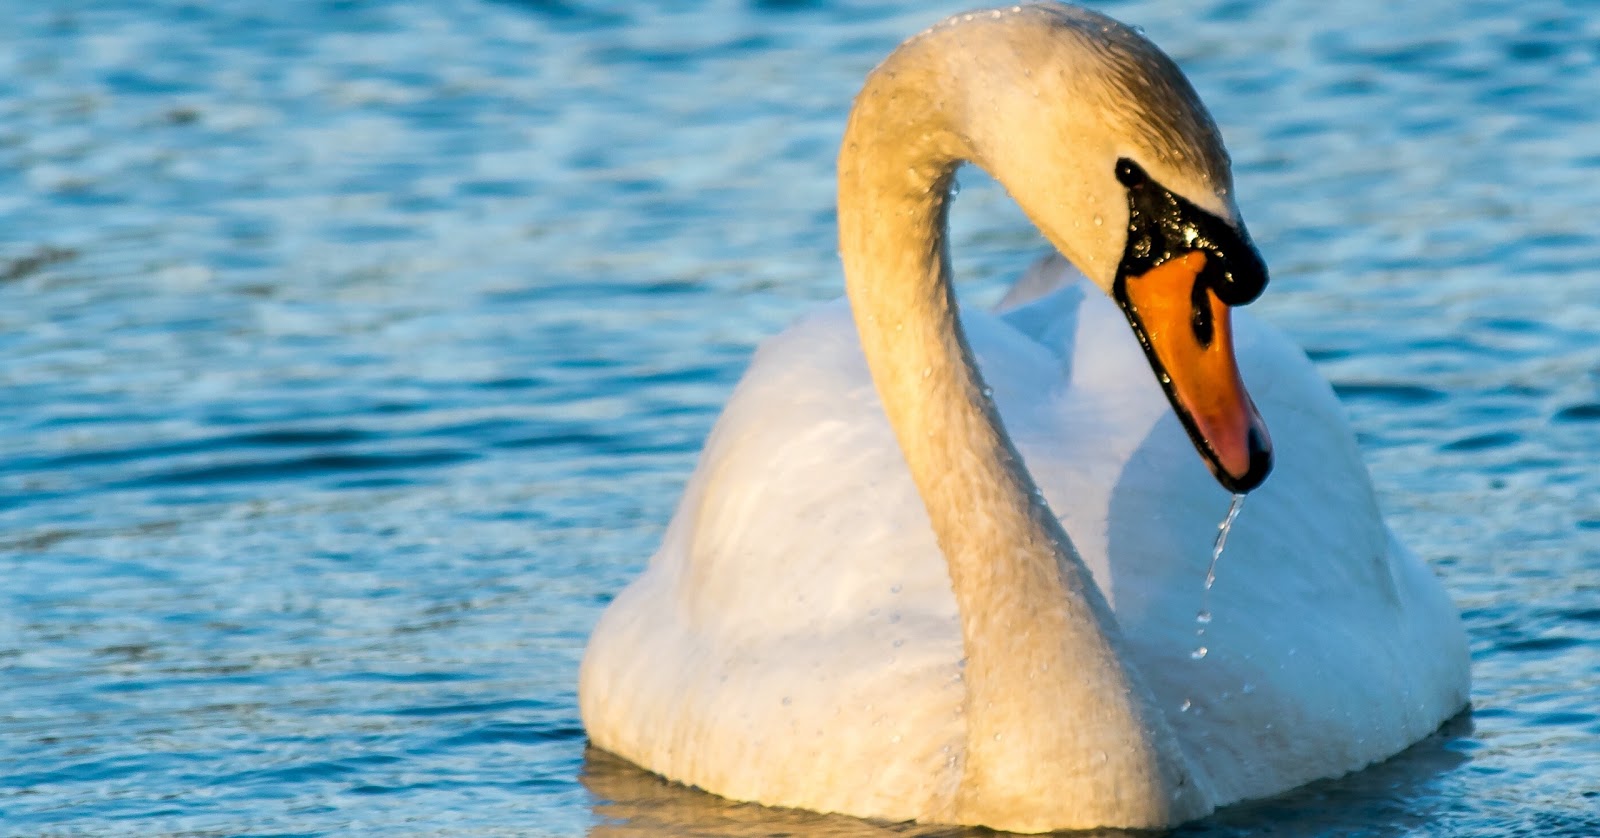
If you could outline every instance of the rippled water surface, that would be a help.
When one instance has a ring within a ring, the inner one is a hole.
[[[597,612],[651,553],[705,433],[756,342],[840,289],[832,239],[832,153],[858,79],[898,40],[964,4],[774,0],[703,2],[111,2],[0,2],[0,371],[0,834],[616,835],[879,834],[863,822],[733,806],[586,752],[573,694],[577,661]],[[1473,713],[1390,764],[1268,802],[1226,810],[1183,834],[1600,835],[1600,20],[1586,0],[1346,3],[1132,0],[1101,7],[1143,28],[1178,59],[1215,112],[1235,157],[1239,198],[1275,279],[1256,309],[1305,344],[1347,403],[1393,525],[1444,577],[1472,633]],[[969,300],[992,302],[1042,245],[1001,191],[974,174],[957,208],[955,242]]]

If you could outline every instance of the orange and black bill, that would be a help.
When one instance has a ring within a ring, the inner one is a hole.
[[[1118,164],[1117,177],[1128,187],[1131,211],[1127,249],[1112,294],[1123,309],[1175,411],[1219,483],[1231,492],[1245,493],[1260,485],[1272,468],[1272,448],[1265,424],[1243,385],[1234,352],[1230,307],[1250,302],[1263,290],[1267,280],[1264,264],[1245,234],[1152,181],[1134,162],[1124,159]]]
[[[1272,463],[1270,439],[1263,420],[1244,387],[1234,354],[1229,307],[1199,281],[1209,257],[1198,250],[1166,261],[1141,276],[1125,278],[1124,308],[1172,405],[1219,482],[1230,491],[1241,493],[1254,489],[1266,478]]]

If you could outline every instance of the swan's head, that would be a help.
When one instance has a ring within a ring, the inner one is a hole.
[[[841,246],[849,275],[854,254],[866,254],[880,218],[942,203],[957,164],[967,160],[991,172],[1058,250],[1123,308],[1177,414],[1218,481],[1230,491],[1247,492],[1261,483],[1272,466],[1271,447],[1263,421],[1241,383],[1233,352],[1229,311],[1261,294],[1268,276],[1233,203],[1230,162],[1215,124],[1177,65],[1139,33],[1111,18],[1074,6],[1046,3],[958,15],[907,41],[873,72],[857,100],[841,152]],[[870,274],[862,260],[855,275]],[[915,260],[927,253],[896,254]]]
[[[1138,32],[1098,13],[1048,3],[965,17],[950,24],[951,45],[984,53],[983,72],[962,77],[960,101],[973,159],[997,177],[1057,248],[1122,307],[1176,413],[1218,481],[1232,492],[1247,492],[1259,485],[1270,471],[1273,455],[1265,424],[1243,386],[1234,356],[1229,311],[1258,297],[1267,283],[1267,269],[1252,243],[1233,200],[1230,162],[1215,123],[1175,63]]]

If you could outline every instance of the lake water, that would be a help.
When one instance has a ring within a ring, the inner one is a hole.
[[[840,290],[832,227],[832,159],[850,99],[865,72],[899,40],[965,4],[846,0],[262,2],[0,0],[0,459],[0,833],[7,835],[874,835],[880,825],[723,803],[586,751],[573,693],[578,659],[597,613],[652,552],[709,425],[757,342]],[[1098,6],[1143,28],[1181,62],[1221,124],[1235,159],[1240,203],[1275,279],[1254,310],[1298,338],[1344,397],[1394,528],[1441,574],[1464,613],[1474,656],[1473,712],[1393,762],[1279,799],[1225,810],[1179,834],[1600,835],[1600,20],[1587,0],[1281,2],[1132,0]],[[968,301],[991,303],[1043,245],[995,185],[971,173],[955,214],[955,247]]]

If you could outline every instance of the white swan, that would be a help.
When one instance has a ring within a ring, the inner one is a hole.
[[[1469,670],[1460,619],[1438,581],[1384,527],[1358,449],[1329,387],[1289,340],[1228,306],[1249,301],[1267,280],[1231,197],[1231,172],[1215,126],[1172,61],[1127,27],[1081,8],[1044,4],[961,16],[907,41],[871,74],[853,109],[839,161],[839,228],[850,306],[830,305],[763,345],[716,425],[658,553],[597,624],[580,673],[580,708],[592,742],[669,778],[738,800],[887,819],[982,825],[1008,830],[1165,826],[1379,761],[1429,733],[1466,704]],[[1070,283],[1002,316],[954,309],[943,233],[950,180],[962,160],[985,167],[1092,283]],[[1191,659],[1211,536],[1233,489],[1253,489],[1271,464],[1262,418],[1275,432],[1276,472],[1251,496],[1222,561],[1203,660]],[[1229,345],[1235,347],[1261,416],[1241,388]]]

